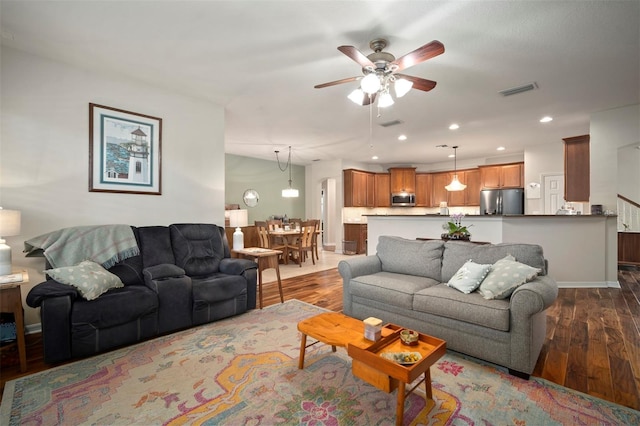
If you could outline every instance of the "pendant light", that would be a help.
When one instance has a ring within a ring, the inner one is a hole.
[[[288,183],[289,187],[282,190],[282,197],[287,198],[295,198],[299,196],[299,190],[292,187],[291,167],[291,146],[289,146],[289,153],[287,163],[283,169],[280,164],[278,155],[279,151],[277,149],[275,152],[278,163],[278,166],[281,171],[284,172],[289,168],[289,178]]]
[[[448,191],[460,191],[465,189],[466,185],[460,182],[458,178],[457,171],[457,150],[458,146],[453,146],[454,152],[454,175],[452,180],[450,184],[444,187]]]

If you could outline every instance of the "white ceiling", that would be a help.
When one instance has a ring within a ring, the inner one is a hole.
[[[507,147],[502,155],[521,154],[526,146],[555,142],[588,132],[591,113],[640,102],[640,1],[272,1],[14,1],[0,0],[2,44],[106,73],[124,75],[177,92],[206,99],[226,107],[226,153],[275,160],[273,150],[293,146],[293,163],[308,164],[314,160],[344,159],[372,163],[371,156],[377,154],[381,164],[426,164],[444,162],[452,151],[435,147],[440,144],[459,145],[458,160],[495,156],[498,145]],[[387,51],[399,57],[435,39],[444,43],[446,53],[407,69],[403,73],[437,81],[438,85],[430,93],[413,90],[376,118],[377,108],[359,107],[346,98],[357,82],[314,90],[316,84],[361,75],[360,66],[335,49],[341,45],[352,45],[369,55],[369,41],[380,36],[389,39]],[[536,81],[540,89],[504,98],[497,91]],[[399,119],[403,124],[385,129],[377,124]],[[542,124],[537,121],[546,114],[555,117],[551,123]],[[454,132],[447,128],[454,121],[462,127]],[[402,132],[409,137],[404,143],[396,139]],[[370,112],[374,123],[370,132]]]

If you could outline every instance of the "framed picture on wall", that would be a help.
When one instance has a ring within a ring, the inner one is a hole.
[[[161,195],[161,155],[162,119],[129,111],[90,103],[89,126],[89,191],[157,195]]]

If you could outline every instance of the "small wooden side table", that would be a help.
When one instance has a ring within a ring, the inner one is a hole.
[[[24,317],[20,285],[28,283],[29,279],[27,271],[18,271],[13,274],[22,274],[22,281],[13,282],[0,284],[0,312],[13,313],[16,324],[16,331],[17,341],[20,363],[20,371],[25,372],[27,368],[26,352],[26,348],[24,330]]]
[[[248,258],[256,261],[258,265],[258,281],[259,303],[260,310],[263,308],[263,300],[262,283],[263,285],[262,272],[267,269],[274,268],[276,272],[281,302],[284,302],[282,286],[280,274],[278,257],[282,254],[282,251],[255,247],[251,247],[240,250],[232,250],[232,252],[244,258]]]

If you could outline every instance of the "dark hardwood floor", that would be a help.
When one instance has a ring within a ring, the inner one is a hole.
[[[557,301],[547,312],[547,337],[533,375],[576,390],[635,409],[640,411],[640,271],[619,271],[620,289],[560,289]],[[335,311],[342,311],[342,291],[341,278],[336,268],[283,280],[285,299],[297,299]],[[6,381],[52,367],[43,362],[40,334],[27,336],[28,368],[27,373],[20,373],[12,348],[3,347],[0,375],[0,384],[3,391]],[[264,285],[265,306],[280,302],[276,283],[268,283]]]

